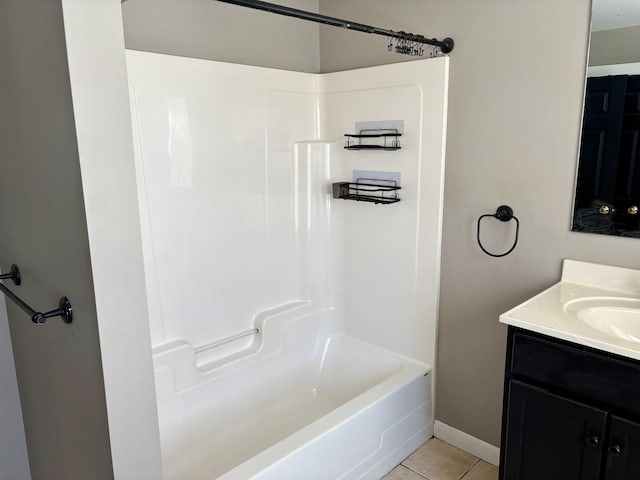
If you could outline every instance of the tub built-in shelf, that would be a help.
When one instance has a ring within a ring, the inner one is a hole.
[[[399,138],[402,134],[396,129],[364,129],[355,134],[345,134],[346,140],[344,148],[348,150],[365,150],[369,149],[386,150],[398,150],[401,148]],[[371,142],[375,139],[379,139],[378,143]],[[363,144],[363,140],[367,142]]]
[[[402,188],[394,183],[396,182],[385,185],[378,181],[380,183],[343,182],[332,183],[333,198],[339,199],[361,201],[377,204],[388,204],[400,202],[398,191]]]

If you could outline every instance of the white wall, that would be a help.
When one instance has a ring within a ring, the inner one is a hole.
[[[331,164],[331,182],[353,181],[354,171],[399,172],[401,179],[400,202],[392,205],[373,205],[362,202],[334,200],[331,206],[331,237],[336,243],[333,253],[338,255],[333,282],[344,306],[347,334],[419,361],[432,367],[435,362],[435,340],[438,305],[445,131],[447,110],[448,59],[440,58],[405,64],[322,75],[324,94],[321,101],[322,133],[329,139],[339,142]],[[400,119],[404,126],[400,151],[346,150],[341,145],[345,133],[355,133],[357,122],[381,122]]]
[[[255,320],[271,309],[302,300],[345,309],[347,333],[433,366],[438,294],[440,235],[448,60],[443,58],[395,66],[320,76],[131,51],[127,53],[136,143],[140,199],[153,348],[179,340],[201,350],[210,344],[257,327]],[[351,181],[353,169],[401,173],[403,202],[386,207],[354,202],[329,201],[330,181]],[[401,151],[346,151],[342,146],[345,132],[354,132],[358,121],[400,120],[405,123]],[[324,140],[331,152],[328,166],[313,165],[314,177],[298,178],[305,169],[297,141]],[[307,204],[311,189],[318,190],[317,203]],[[429,293],[418,290],[420,286],[429,285]],[[323,178],[325,168],[332,178]]]
[[[293,193],[293,180],[296,174],[295,141],[313,138],[318,129],[314,78],[310,75],[141,52],[129,51],[127,57],[134,120],[147,282],[150,301],[150,323],[154,348],[177,338],[197,347],[254,328],[254,317],[261,312],[304,298],[308,282],[298,254],[300,234],[294,204],[299,200]]]

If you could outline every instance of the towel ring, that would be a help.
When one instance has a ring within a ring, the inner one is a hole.
[[[517,246],[519,235],[519,228],[520,226],[518,218],[514,216],[512,208],[506,205],[499,206],[495,214],[486,214],[479,216],[477,224],[477,242],[483,252],[490,256],[498,258],[503,257],[511,253]],[[515,239],[511,248],[503,254],[495,254],[486,250],[482,244],[480,238],[481,220],[486,217],[493,217],[503,222],[507,222],[513,219],[516,223]]]

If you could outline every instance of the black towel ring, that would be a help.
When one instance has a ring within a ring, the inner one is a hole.
[[[499,257],[503,257],[511,253],[515,249],[518,242],[519,230],[519,226],[520,226],[518,218],[513,215],[513,209],[505,204],[497,208],[496,214],[484,214],[478,218],[477,227],[477,240],[480,247],[483,252],[490,256],[498,258]],[[507,222],[512,219],[515,220],[516,224],[515,240],[511,248],[507,252],[500,254],[495,254],[486,250],[482,244],[480,238],[480,230],[481,220],[486,217],[493,217],[503,222]]]

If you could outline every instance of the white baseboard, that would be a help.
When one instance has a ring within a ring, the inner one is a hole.
[[[500,449],[499,448],[461,431],[441,422],[436,420],[434,427],[434,436],[446,442],[487,462],[497,466],[499,462]]]

